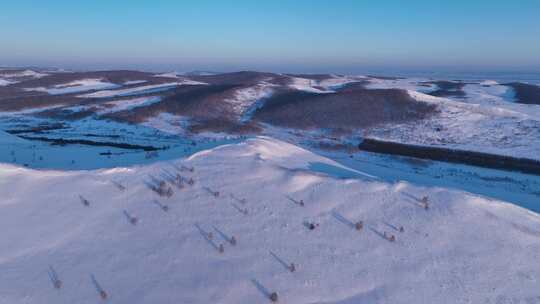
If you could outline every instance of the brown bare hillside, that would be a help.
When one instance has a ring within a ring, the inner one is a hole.
[[[326,94],[320,94],[290,91],[275,95],[267,100],[263,107],[256,111],[254,116],[255,120],[281,126],[306,129],[324,128],[337,129],[346,129],[371,126],[384,123],[423,119],[436,111],[436,106],[413,100],[404,90],[392,89],[379,90],[355,90]]]
[[[132,123],[138,123],[146,120],[161,113],[167,113],[195,118],[196,119],[216,119],[218,118],[226,120],[233,117],[233,111],[222,100],[234,92],[238,85],[205,85],[203,86],[180,86],[166,96],[162,101],[146,106],[127,111],[121,111],[110,114],[104,117],[111,119]]]

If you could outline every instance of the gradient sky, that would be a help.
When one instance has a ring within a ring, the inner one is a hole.
[[[521,70],[540,69],[540,0],[392,0],[213,0],[174,1],[114,0],[24,0],[6,1],[0,5],[0,65],[42,65],[75,68],[132,68],[194,70],[228,70],[253,69],[277,71],[344,72],[373,68]]]

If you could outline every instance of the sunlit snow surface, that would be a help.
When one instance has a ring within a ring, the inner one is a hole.
[[[223,146],[196,154],[188,158],[142,166],[92,171],[36,171],[4,164],[0,165],[0,228],[3,232],[0,241],[0,303],[100,303],[99,289],[107,293],[107,302],[122,303],[268,303],[268,292],[277,292],[280,303],[496,303],[502,299],[517,299],[524,303],[534,303],[538,297],[540,237],[540,217],[513,205],[443,188],[422,188],[403,182],[389,183],[369,178],[347,179],[350,170],[333,161],[292,145],[271,138],[257,138],[243,143]],[[151,178],[162,179],[171,173],[194,179],[194,185],[175,190],[171,198],[160,198],[146,186]],[[48,274],[52,267],[63,287],[56,290]],[[429,210],[422,208],[417,200],[424,195],[429,197]],[[364,221],[362,232],[353,228],[356,221]],[[315,230],[306,229],[305,222],[320,224]],[[384,238],[383,233],[395,235],[394,243]],[[89,201],[89,206],[82,205],[79,194]],[[288,263],[295,263],[295,272],[289,272]],[[234,247],[228,242],[233,235],[237,241]],[[204,238],[206,232],[212,232],[212,239]],[[129,219],[134,217],[138,221],[133,225]],[[216,198],[210,191],[220,191]],[[217,251],[221,243],[225,252]],[[303,207],[293,201],[304,201]],[[166,213],[160,206],[168,206]]]

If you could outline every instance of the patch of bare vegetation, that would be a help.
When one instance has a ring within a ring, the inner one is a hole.
[[[320,94],[294,91],[284,92],[269,98],[262,107],[255,112],[254,116],[255,120],[280,126],[307,129],[324,128],[329,129],[367,127],[391,122],[395,123],[426,118],[436,112],[436,106],[416,101],[408,95],[406,91],[395,89],[381,89],[379,90],[354,90],[325,94]]]
[[[253,122],[241,123],[234,121],[215,118],[217,119],[212,119],[202,120],[196,121],[190,125],[188,130],[193,133],[212,132],[221,132],[231,134],[254,134],[259,133],[263,130],[257,124]]]

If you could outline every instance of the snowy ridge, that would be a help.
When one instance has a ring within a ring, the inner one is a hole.
[[[56,85],[51,88],[40,87],[34,88],[26,88],[25,91],[34,91],[45,92],[51,95],[56,95],[76,93],[95,90],[109,89],[114,88],[121,87],[118,85],[113,83],[105,82],[101,78],[97,79],[85,79],[73,81],[65,84]]]
[[[319,80],[310,79],[298,77],[290,77],[292,82],[289,87],[296,90],[304,91],[314,93],[331,93],[335,92],[334,90],[339,88],[347,84],[360,81],[358,76],[353,78],[349,77],[344,77],[332,75],[332,77],[327,79]]]
[[[177,86],[184,85],[205,85],[206,83],[199,82],[186,79],[178,82],[165,83],[153,85],[148,85],[131,88],[116,90],[105,90],[87,94],[77,96],[83,98],[100,98],[121,97],[159,92],[173,88]]]
[[[264,303],[269,301],[267,292],[276,292],[282,303],[461,303],[494,303],[501,296],[525,302],[537,299],[536,289],[540,275],[540,264],[536,262],[540,248],[540,217],[513,205],[476,197],[463,192],[434,188],[418,188],[406,183],[389,184],[363,178],[345,179],[347,168],[293,145],[269,138],[258,138],[239,144],[229,145],[198,153],[188,159],[126,169],[69,172],[29,170],[0,164],[0,229],[4,232],[0,242],[0,303],[97,303],[100,289],[107,294],[108,302],[121,303]],[[163,180],[169,171],[195,180],[195,184],[179,189],[169,184],[175,193],[169,198],[159,197],[144,184],[152,177]],[[429,197],[429,209],[425,210],[418,201],[423,194]],[[358,220],[364,223],[360,232],[353,227]],[[312,231],[303,223],[319,224]],[[57,279],[63,283],[60,289],[53,287]],[[290,262],[295,264],[294,272],[289,271]],[[230,241],[233,235],[237,243],[233,246]]]

